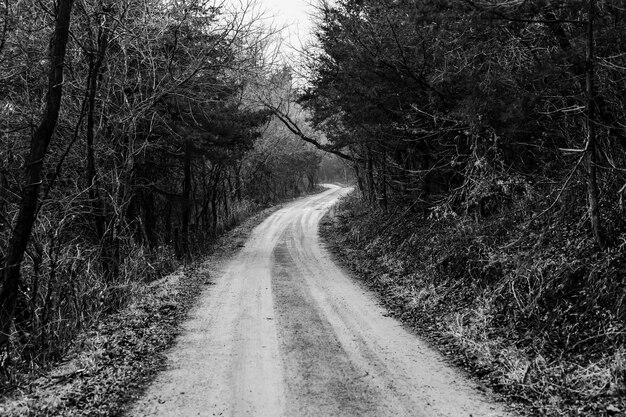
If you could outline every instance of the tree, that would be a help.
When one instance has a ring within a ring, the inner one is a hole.
[[[69,33],[73,0],[58,0],[55,12],[55,23],[54,30],[50,43],[48,89],[44,111],[39,124],[30,141],[30,150],[26,168],[25,183],[22,190],[20,209],[13,230],[2,272],[2,289],[0,293],[0,346],[7,343],[10,333],[10,328],[15,308],[20,277],[20,269],[35,220],[43,169],[44,160],[57,123],[61,104],[64,64]]]
[[[617,204],[607,196],[621,194],[623,153],[615,147],[624,142],[624,128],[618,124],[623,112],[619,105],[622,76],[617,66],[622,48],[617,39],[624,30],[622,5],[611,2],[575,1],[490,2],[394,1],[379,2],[343,0],[320,8],[319,53],[309,55],[310,86],[300,95],[300,102],[311,114],[314,127],[325,133],[332,148],[350,154],[355,161],[357,182],[367,200],[384,208],[390,203],[428,210],[442,205],[456,212],[476,213],[476,219],[501,212],[518,191],[529,185],[528,178],[537,178],[536,183],[562,185],[542,189],[544,210],[550,212],[566,194],[575,193],[582,174],[585,184],[589,230],[600,248],[604,243],[602,225],[608,213],[600,208]],[[569,208],[579,214],[582,206],[575,204]]]

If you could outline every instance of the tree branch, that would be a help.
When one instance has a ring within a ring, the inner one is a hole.
[[[265,103],[265,107],[272,111],[275,116],[293,133],[305,141],[312,144],[317,148],[326,152],[332,153],[344,159],[353,162],[357,161],[354,157],[343,152],[334,147],[322,144],[318,140],[308,137],[289,116],[281,111],[277,108]]]

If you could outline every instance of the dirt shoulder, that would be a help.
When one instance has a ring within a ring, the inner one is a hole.
[[[242,247],[253,229],[281,206],[277,206],[267,209],[250,218],[217,240],[206,259],[183,268],[147,286],[137,300],[121,312],[106,317],[98,326],[87,331],[78,338],[70,352],[63,361],[44,374],[33,378],[15,390],[0,403],[0,416],[107,416],[120,415],[130,403],[141,395],[147,386],[164,366],[165,360],[164,352],[170,347],[180,332],[180,324],[185,319],[205,287],[212,284],[212,271],[218,270],[221,265]]]

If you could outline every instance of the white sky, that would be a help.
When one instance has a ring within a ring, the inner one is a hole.
[[[267,18],[273,17],[277,27],[281,27],[286,26],[284,37],[287,43],[297,48],[311,39],[313,27],[312,16],[316,9],[310,4],[316,4],[316,0],[258,0],[259,6],[263,9],[267,10]]]

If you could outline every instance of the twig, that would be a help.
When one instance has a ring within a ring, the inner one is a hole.
[[[577,163],[568,176],[565,182],[559,191],[559,192],[553,202],[544,210],[540,213],[534,216],[525,223],[526,225],[544,215],[552,209],[560,199],[563,193],[569,184],[573,176],[578,169],[584,158],[585,154],[584,152],[578,159]]]

